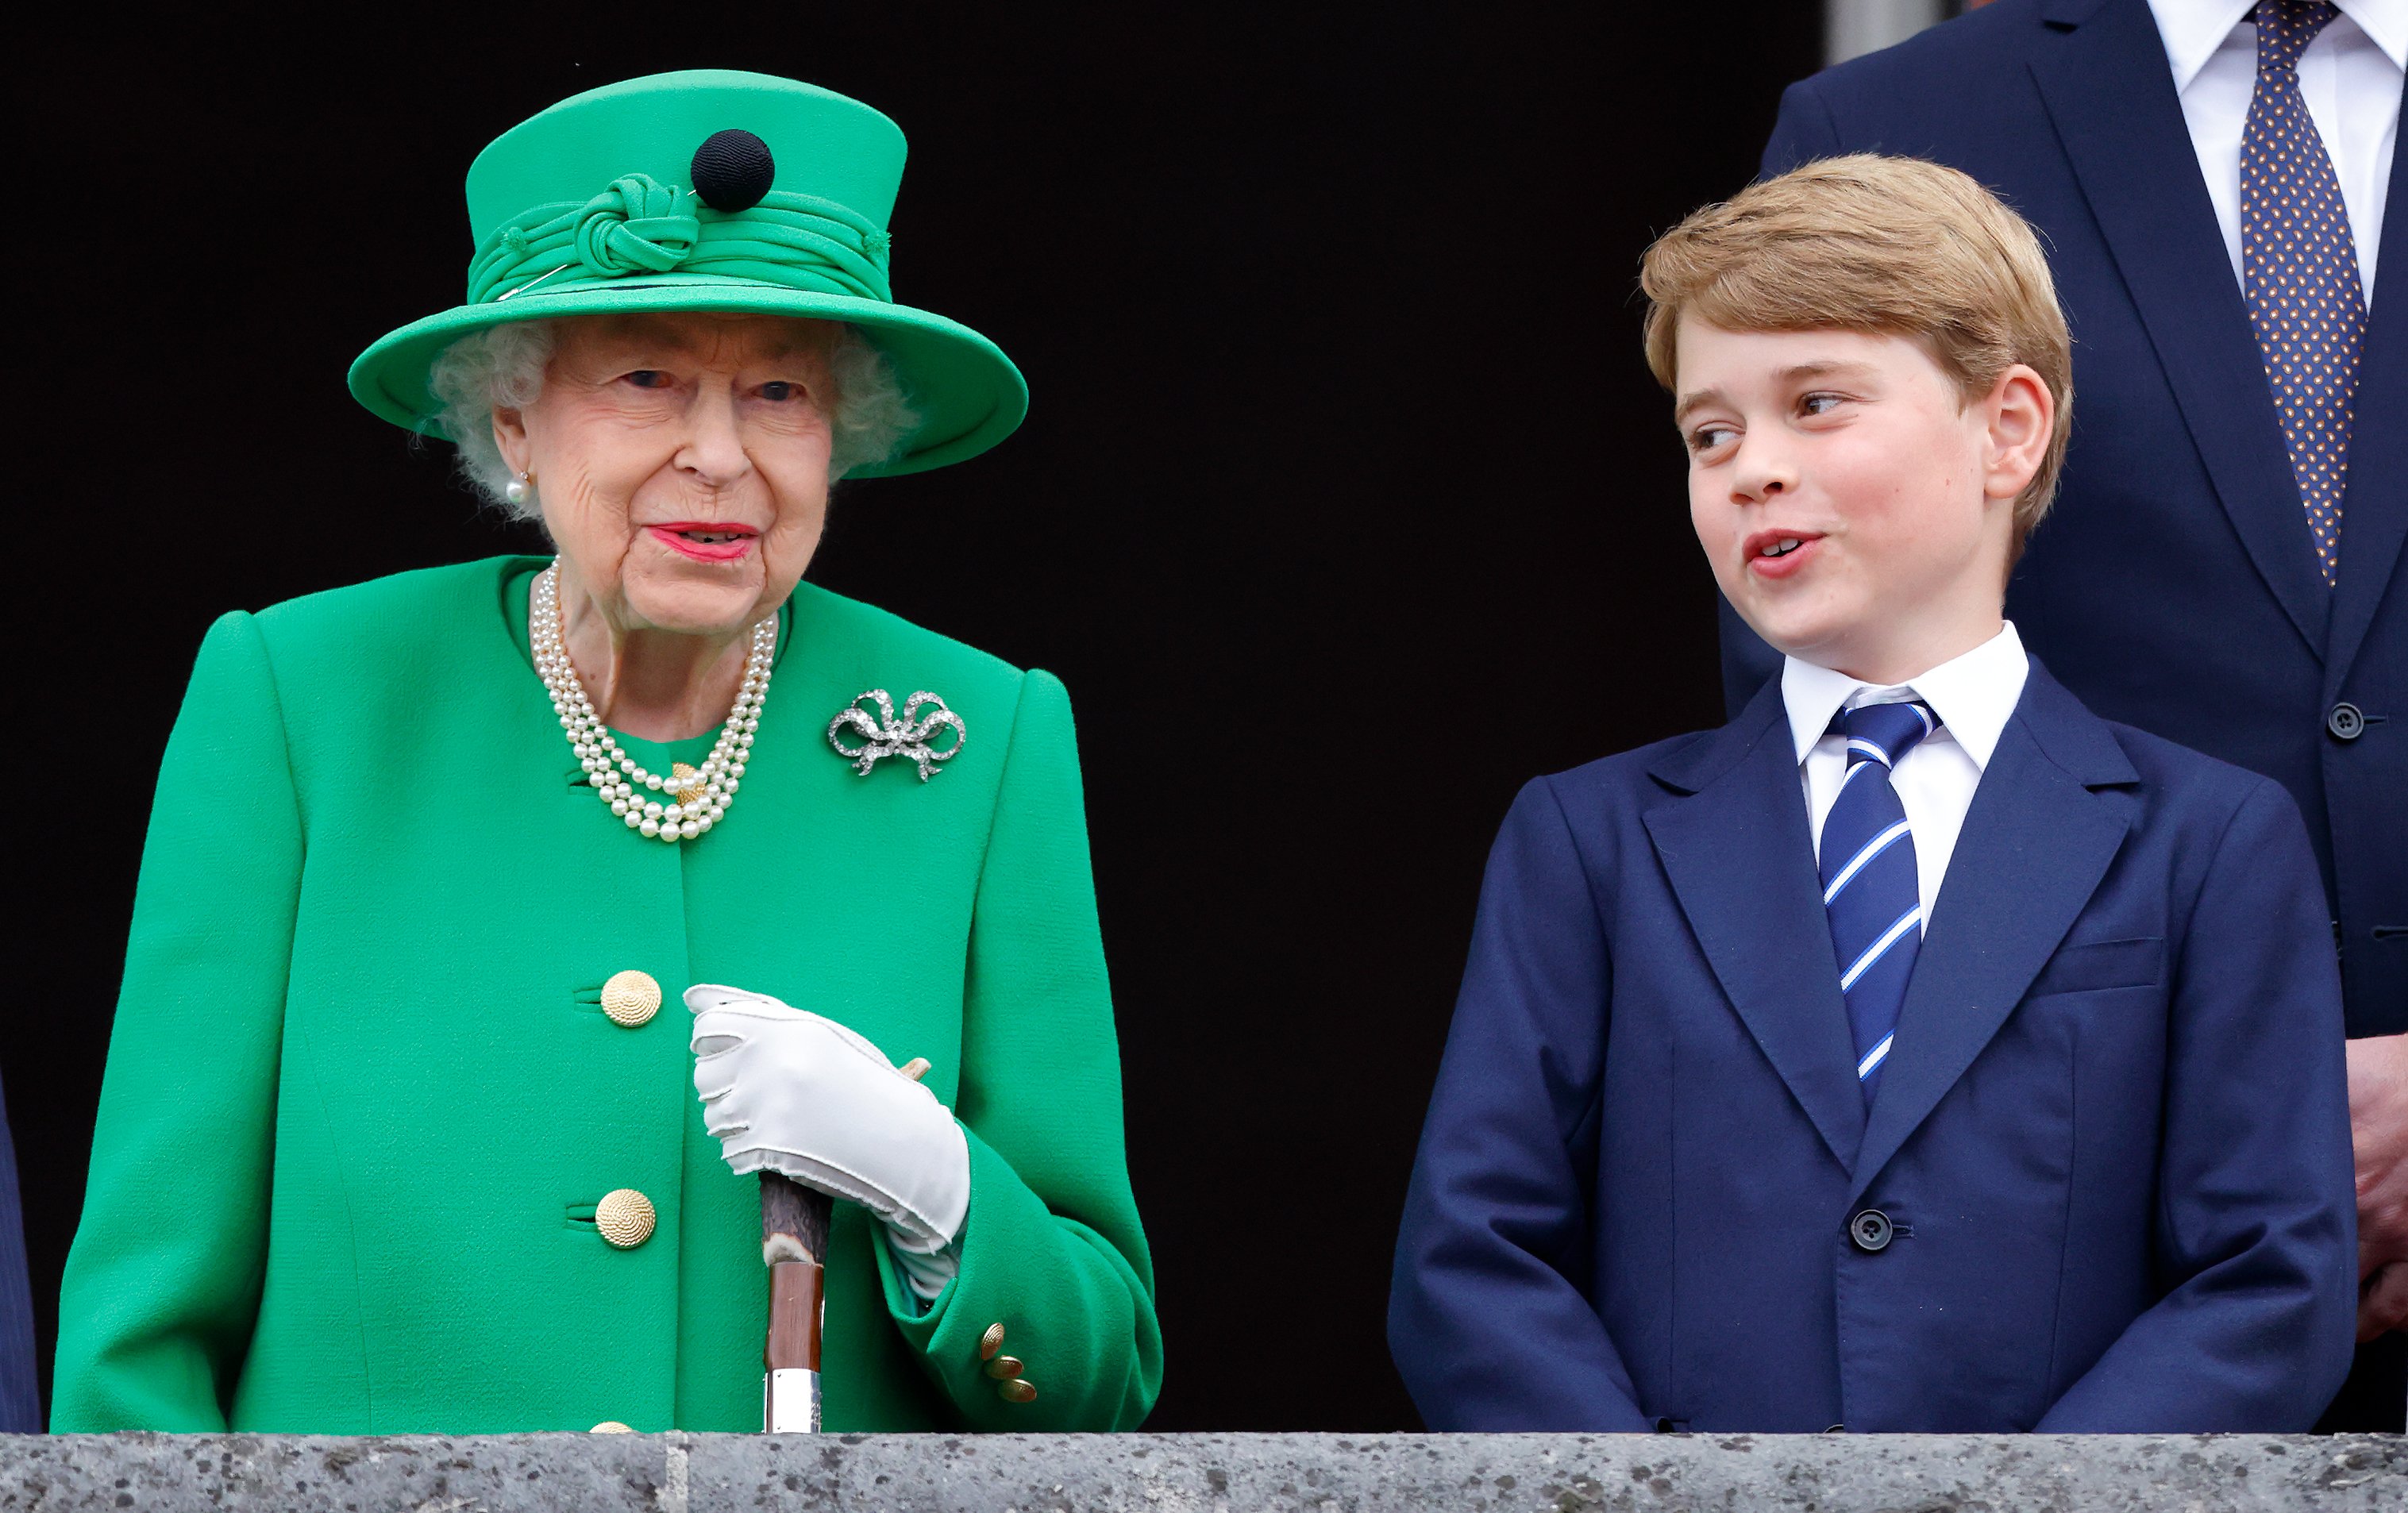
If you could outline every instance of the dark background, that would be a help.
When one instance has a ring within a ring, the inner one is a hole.
[[[390,572],[541,545],[478,510],[438,444],[419,448],[352,404],[341,377],[375,335],[458,300],[468,247],[459,184],[472,154],[506,126],[578,90],[675,66],[745,66],[810,79],[864,99],[902,122],[914,149],[896,218],[897,297],[984,330],[1024,367],[1035,396],[1027,425],[999,450],[952,470],[844,488],[812,578],[1068,683],[1080,714],[1096,864],[1125,1055],[1130,1162],[1157,1265],[1168,1373],[1154,1429],[1375,1431],[1416,1427],[1383,1339],[1388,1253],[1491,835],[1522,781],[1720,718],[1710,579],[1687,531],[1681,453],[1639,350],[1635,260],[1655,231],[1748,179],[1784,84],[1816,66],[1818,6],[1200,8],[1193,13],[892,3],[477,12],[459,22],[355,9],[356,44],[236,19],[180,36],[122,25],[20,52],[12,79],[30,136],[12,258],[20,547],[7,567],[19,672],[34,671],[20,782],[66,821],[21,827],[12,849],[24,882],[0,1056],[20,1158],[46,1389],[59,1272],[74,1230],[150,785],[198,639],[215,615]]]

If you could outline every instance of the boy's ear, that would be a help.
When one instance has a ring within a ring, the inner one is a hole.
[[[1984,492],[1990,498],[2013,499],[2020,495],[2043,465],[2054,434],[2056,402],[2044,380],[2030,366],[2017,364],[2001,373],[1983,404],[1988,444]]]

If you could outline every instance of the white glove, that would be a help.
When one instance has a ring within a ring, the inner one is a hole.
[[[882,1219],[917,1292],[923,1270],[940,1287],[954,1267],[939,1254],[960,1234],[970,1193],[966,1135],[930,1090],[898,1071],[874,1045],[845,1026],[765,995],[717,985],[695,985],[683,993],[694,1019],[695,1080],[709,1133],[721,1140],[724,1159],[738,1175],[772,1169],[820,1192],[861,1205]]]

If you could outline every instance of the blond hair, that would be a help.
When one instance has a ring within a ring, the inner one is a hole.
[[[2053,434],[2042,465],[2014,502],[2012,561],[2050,507],[2064,459],[2071,417],[2071,338],[2040,241],[2029,224],[1975,180],[1959,171],[1914,158],[1855,154],[1811,163],[1694,212],[1650,246],[1641,263],[1641,286],[1650,302],[1643,335],[1649,367],[1669,391],[1676,387],[1675,336],[1683,315],[1731,331],[1842,330],[1914,338],[1958,386],[1962,404],[1986,396],[2008,367],[2021,363],[2036,371],[2057,402]]]

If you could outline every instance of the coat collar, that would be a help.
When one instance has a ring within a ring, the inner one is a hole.
[[[1777,678],[1729,724],[1660,755],[1649,773],[1670,794],[1645,810],[1644,822],[1685,918],[1732,1006],[1843,1169],[1854,1167],[1866,1120],[1813,860],[1808,817]]]
[[[2028,65],[2081,189],[2143,322],[2219,500],[2251,559],[2312,652],[2324,655],[2333,595],[2316,569],[2299,494],[2264,378],[2261,361],[2187,132],[2161,37],[2143,0],[2077,0],[2054,7],[2045,19],[2069,34],[2035,53]],[[2352,490],[2365,487],[2354,455]],[[2361,395],[2359,414],[2377,413]]]
[[[1645,811],[1644,822],[1690,928],[1736,1012],[1860,1194],[1985,1047],[2095,892],[2128,828],[2117,806],[2091,792],[2139,780],[2113,734],[2032,660],[2026,687],[1978,787],[1916,964],[1880,1098],[1867,1120],[1816,879],[1805,805],[1778,680],[1770,681],[1732,723],[1660,754],[1648,770],[1667,795]]]

